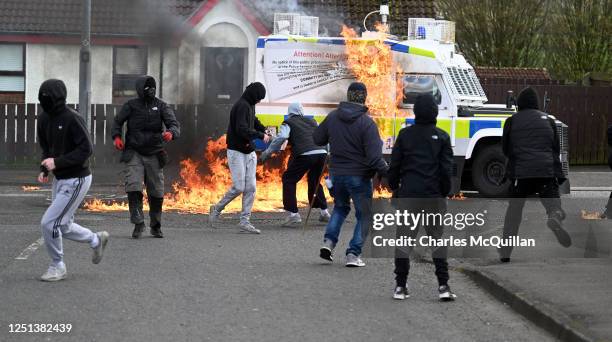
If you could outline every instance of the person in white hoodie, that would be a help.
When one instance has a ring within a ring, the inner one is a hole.
[[[319,221],[324,222],[329,221],[330,215],[327,209],[327,203],[322,187],[319,183],[325,164],[327,153],[326,147],[315,144],[313,138],[313,133],[318,125],[314,119],[304,116],[303,106],[299,103],[291,103],[288,108],[288,118],[282,123],[279,133],[260,157],[262,162],[268,159],[272,153],[280,150],[285,141],[288,141],[291,148],[291,156],[287,168],[282,176],[283,188],[283,205],[288,214],[282,225],[286,227],[294,226],[302,222],[299,214],[297,205],[296,188],[297,183],[307,174],[309,203],[313,203],[312,207],[320,209]]]

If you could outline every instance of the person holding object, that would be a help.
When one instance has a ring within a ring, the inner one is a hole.
[[[125,190],[128,195],[130,218],[134,226],[132,237],[136,239],[140,238],[145,228],[143,208],[143,179],[146,185],[149,206],[150,226],[150,232],[153,237],[160,238],[164,236],[161,229],[161,220],[164,192],[164,178],[163,169],[168,159],[163,144],[179,138],[180,134],[180,126],[171,107],[156,97],[156,80],[150,76],[143,76],[136,81],[137,98],[131,99],[125,103],[113,123],[111,134],[116,149],[122,151],[121,162],[125,164]],[[125,138],[125,144],[122,138],[122,130],[125,123],[127,127]]]
[[[283,186],[283,203],[284,209],[288,214],[281,226],[290,227],[301,223],[301,218],[298,211],[296,193],[296,185],[307,173],[308,187],[308,197],[309,203],[313,203],[312,207],[320,209],[319,222],[328,222],[330,217],[323,189],[318,183],[325,166],[327,151],[325,146],[319,146],[314,143],[312,135],[318,125],[314,119],[305,117],[302,105],[298,103],[291,103],[288,108],[287,118],[280,127],[280,134],[273,139],[270,145],[260,156],[263,163],[272,153],[280,150],[284,142],[288,140],[291,147],[291,157],[282,178]]]
[[[566,215],[562,208],[558,186],[566,180],[562,168],[560,158],[560,147],[555,120],[539,110],[539,97],[533,88],[527,87],[521,91],[517,99],[518,112],[506,120],[503,128],[502,145],[503,153],[508,159],[506,174],[511,183],[509,205],[506,212],[503,231],[503,240],[517,235],[519,227],[522,220],[522,213],[527,196],[537,193],[548,215],[547,225],[555,235],[559,243],[566,248],[572,245],[571,237],[563,228],[562,223]],[[512,247],[503,247],[499,250],[501,262],[510,262]]]
[[[429,94],[417,96],[413,109],[415,117],[415,124],[401,130],[393,147],[390,167],[388,174],[389,185],[394,192],[394,197],[405,199],[397,202],[408,212],[422,212],[445,215],[446,209],[446,198],[451,190],[451,183],[453,159],[453,153],[449,135],[444,131],[436,127],[438,107],[433,96]],[[443,301],[452,301],[457,297],[451,290],[448,284],[449,276],[447,258],[447,246],[442,246],[435,249],[432,253],[438,285],[439,298]],[[407,279],[410,267],[409,251],[397,247],[395,262],[396,287],[393,295],[394,299],[402,300],[408,297]],[[430,226],[424,226],[426,233],[436,239],[440,239],[443,234],[443,225],[439,222]],[[403,230],[398,227],[396,233],[398,238],[407,235],[416,239],[420,226],[415,229]]]
[[[252,207],[254,203],[256,188],[256,175],[257,157],[253,140],[261,139],[266,143],[271,142],[271,135],[266,133],[266,129],[255,115],[255,105],[265,98],[266,90],[262,83],[256,82],[248,85],[241,97],[233,106],[230,112],[230,120],[227,131],[227,159],[232,179],[232,186],[218,203],[210,206],[209,213],[209,225],[215,227],[224,208],[237,197],[242,194],[242,209],[239,226],[241,232],[258,234],[262,232],[253,226],[250,221]]]
[[[38,117],[37,128],[38,139],[42,152],[42,159],[38,181],[47,184],[49,171],[54,173],[54,179],[52,185],[52,203],[42,217],[41,226],[46,248],[52,260],[51,264],[46,272],[42,275],[41,280],[51,282],[65,279],[67,275],[66,267],[63,260],[63,238],[83,243],[88,243],[93,250],[92,262],[97,265],[102,260],[110,235],[105,231],[94,233],[90,230],[81,226],[74,222],[74,214],[85,197],[91,184],[92,177],[89,165],[89,158],[92,154],[93,148],[84,120],[78,113],[66,106],[67,89],[63,81],[56,79],[49,79],[41,84],[38,97],[43,111]]]
[[[377,172],[382,176],[386,175],[388,167],[382,156],[382,143],[377,126],[373,120],[368,114],[368,109],[365,105],[367,94],[366,86],[359,82],[354,82],[349,87],[347,93],[348,102],[341,102],[336,110],[331,112],[313,133],[314,143],[320,146],[330,145],[330,172],[334,195],[334,208],[324,236],[323,245],[320,249],[320,257],[331,262],[333,258],[333,252],[339,237],[341,227],[349,213],[352,199],[355,209],[355,216],[357,220],[349,246],[346,252],[346,267],[361,267],[366,265],[361,258],[363,242],[362,229],[363,220],[362,209],[373,198],[373,190],[372,179]]]

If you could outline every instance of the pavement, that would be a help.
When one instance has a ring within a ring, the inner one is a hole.
[[[204,341],[259,341],[300,339],[306,341],[398,341],[541,341],[554,340],[577,341],[612,341],[612,300],[608,290],[612,280],[610,252],[609,221],[577,221],[566,227],[575,241],[575,247],[563,250],[546,231],[536,233],[553,240],[537,250],[516,250],[510,264],[498,264],[493,250],[482,251],[482,255],[451,259],[451,285],[460,298],[454,303],[438,303],[433,268],[425,259],[413,264],[409,281],[412,298],[403,302],[391,301],[393,260],[387,259],[368,259],[366,268],[350,269],[343,266],[341,252],[333,265],[325,264],[317,257],[323,226],[316,225],[305,230],[278,228],[281,217],[278,213],[256,213],[254,222],[264,233],[258,236],[235,233],[236,216],[228,215],[220,229],[207,228],[205,215],[164,214],[165,239],[131,240],[127,213],[91,213],[79,210],[76,221],[95,230],[108,230],[112,235],[107,254],[101,265],[91,265],[89,247],[71,242],[64,244],[69,278],[61,283],[47,284],[37,280],[48,264],[46,251],[35,243],[40,237],[38,224],[47,204],[48,191],[25,192],[0,169],[0,241],[10,241],[0,245],[0,341],[115,341]],[[573,192],[567,198],[569,211],[602,209],[609,193],[605,187],[612,185],[612,174],[601,168],[574,169],[571,177]],[[71,333],[24,334],[8,333],[9,323],[72,323]],[[95,185],[91,193],[96,196],[120,194],[121,189],[109,182]],[[526,216],[542,215],[541,205],[527,205]],[[337,250],[343,251],[349,234],[345,231]]]

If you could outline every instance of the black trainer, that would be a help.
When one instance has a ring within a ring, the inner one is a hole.
[[[158,238],[163,238],[164,236],[161,230],[161,226],[159,225],[155,225],[157,226],[151,227],[150,232],[153,237]]]
[[[442,301],[454,301],[457,297],[451,290],[449,286],[447,285],[441,285],[443,286],[439,286],[439,299]]]
[[[559,243],[564,247],[570,247],[572,243],[570,235],[564,230],[562,224],[563,216],[561,213],[555,212],[549,216],[547,221],[547,225],[552,231],[555,235]]]
[[[132,238],[137,239],[141,237],[145,227],[144,223],[139,223],[141,224],[136,224],[132,233]]]

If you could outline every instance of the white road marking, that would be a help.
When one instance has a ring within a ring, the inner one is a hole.
[[[0,194],[0,197],[43,197],[48,196],[48,194],[40,193],[6,193],[4,194]]]
[[[571,191],[612,191],[612,187],[571,187]]]
[[[15,258],[17,260],[27,260],[29,256],[35,252],[43,243],[43,238],[41,237],[23,250],[20,255]]]

